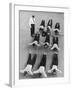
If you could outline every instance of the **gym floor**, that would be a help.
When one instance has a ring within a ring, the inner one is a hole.
[[[45,47],[36,48],[38,47],[33,48],[33,47],[28,45],[31,41],[32,43],[32,39],[30,35],[29,20],[32,15],[35,15],[36,24],[35,25],[35,32],[39,30],[38,29],[42,19],[46,20],[45,21],[45,24],[47,24],[48,20],[51,19],[53,20],[53,27],[52,27],[53,29],[57,21],[58,22],[60,23],[61,31],[62,34],[63,35],[59,36],[59,46],[60,50],[58,55],[58,59],[59,63],[58,67],[62,72],[61,74],[57,73],[57,75],[47,74],[48,78],[57,77],[63,77],[64,75],[64,34],[63,36],[64,32],[64,14],[62,13],[49,12],[45,12],[25,11],[21,10],[20,12],[19,10],[19,70],[23,70],[26,66],[27,61],[29,52],[30,50],[33,54],[36,53],[37,53],[37,59],[35,64],[33,68],[33,70],[37,70],[39,64],[41,59],[42,54],[45,52],[47,52],[47,56],[46,69],[46,73],[50,68],[50,67],[52,60],[52,55],[54,52],[44,48]],[[32,78],[39,78],[39,75],[32,76],[28,75],[24,76],[25,75],[19,72],[19,79]],[[40,40],[41,41],[43,42],[45,38],[43,37],[41,37]],[[52,38],[51,39],[52,41]]]

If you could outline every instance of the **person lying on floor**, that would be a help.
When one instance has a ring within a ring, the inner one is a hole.
[[[55,29],[53,30],[55,33],[55,35],[57,35],[61,32],[60,29],[60,23],[56,23],[55,25]]]
[[[21,73],[28,73],[29,75],[33,75],[32,69],[36,61],[37,55],[38,54],[34,54],[32,58],[32,56],[30,52],[29,54],[27,64],[25,68],[23,69],[25,70],[20,70]]]
[[[45,20],[42,20],[40,26],[39,31],[42,32],[45,28]]]
[[[52,19],[49,19],[48,23],[47,24],[47,33],[49,33],[50,35],[52,28]]]
[[[34,71],[33,74],[37,74],[40,73],[43,77],[47,78],[46,72],[45,72],[46,60],[47,54],[45,52],[42,56],[42,57],[38,70]]]
[[[52,25],[52,19],[51,19],[48,21],[46,33],[46,37],[44,43],[40,43],[44,45],[44,47],[48,47],[51,46],[50,41],[50,37]]]
[[[42,20],[40,26],[39,30],[40,34],[44,37],[46,36],[45,27],[45,20]]]
[[[58,69],[58,53],[56,52],[55,51],[52,57],[52,62],[50,68],[50,70],[48,70],[48,73],[55,73],[56,75],[56,72],[62,73],[61,70]]]
[[[50,47],[51,46],[50,41],[50,35],[51,34],[47,33],[45,39],[45,41],[40,43],[45,47],[46,49],[46,47]]]
[[[53,40],[51,50],[60,50],[59,45],[58,44],[59,40],[57,36],[53,36]]]
[[[36,46],[34,45],[39,46],[40,46],[40,41],[39,43],[40,37],[40,33],[37,31],[33,39],[33,42],[28,44],[31,45]]]

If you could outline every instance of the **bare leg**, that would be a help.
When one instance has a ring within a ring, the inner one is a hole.
[[[40,43],[39,45],[37,41],[34,41],[31,43],[28,44],[31,45],[36,44],[34,45],[40,46]]]
[[[29,45],[32,45],[37,43],[37,41],[33,41],[32,43],[29,43]]]

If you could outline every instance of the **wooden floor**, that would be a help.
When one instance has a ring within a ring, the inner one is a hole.
[[[20,79],[30,79],[34,78],[35,79],[44,78],[41,74],[29,75],[28,74],[24,75],[23,73],[19,73],[20,77]],[[59,73],[53,74],[48,74],[47,72],[47,78],[54,78],[59,77],[58,74]],[[62,77],[62,76],[61,75],[61,77]]]

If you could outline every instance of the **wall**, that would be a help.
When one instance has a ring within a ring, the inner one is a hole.
[[[34,85],[30,86],[19,87],[17,88],[18,87],[12,89],[15,90],[13,89],[19,90],[17,89],[25,90],[23,89],[30,90],[35,90],[33,89],[38,90],[36,89],[40,90],[38,89],[44,90],[44,89],[48,90],[46,89],[55,90],[59,90],[57,89],[62,90],[60,89],[67,90],[72,90],[72,39],[71,41],[72,35],[72,26],[71,28],[72,24],[72,0],[1,0],[0,3],[0,12],[1,10],[0,15],[0,90],[4,89],[4,90],[8,89],[6,90],[10,90],[9,85],[9,3],[12,2],[19,2],[17,3],[22,2],[23,4],[30,5],[39,5],[44,6],[42,5],[46,6],[50,6],[63,7],[69,7],[70,9],[69,21],[70,29],[68,32],[68,38],[67,42],[69,43],[70,51],[69,49],[70,57],[69,55],[70,59],[70,77],[71,75],[70,79],[70,83],[62,84],[49,84],[48,86],[48,84],[41,86],[43,85],[36,86],[38,85],[32,86]]]

